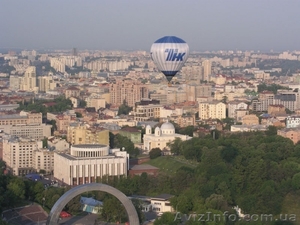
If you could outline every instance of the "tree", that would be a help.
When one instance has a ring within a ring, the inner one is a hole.
[[[12,194],[18,199],[23,199],[21,200],[25,199],[25,185],[22,179],[17,177],[14,177],[9,183],[7,187],[8,190],[11,191]]]
[[[160,148],[153,148],[149,153],[150,159],[154,159],[160,156],[161,156],[162,152]]]
[[[227,104],[228,97],[227,96],[223,96],[222,100],[221,101],[222,103]]]
[[[155,220],[154,225],[176,225],[180,224],[180,221],[179,220],[175,220],[175,215],[169,212],[164,213],[160,218],[159,218]]]
[[[82,118],[83,116],[81,115],[83,114],[79,112],[75,112],[77,118]]]
[[[43,148],[48,148],[48,138],[45,138],[42,140],[43,144]]]
[[[267,131],[266,132],[267,135],[277,135],[277,127],[273,126],[269,126]]]
[[[193,137],[193,134],[195,130],[195,127],[191,125],[189,126],[188,126],[179,130],[179,133],[185,135],[189,135],[187,136]]]
[[[6,163],[4,161],[0,159],[0,176],[3,174],[6,167]]]
[[[221,151],[221,155],[224,160],[229,163],[233,161],[238,154],[238,150],[235,147],[231,146],[225,146]]]
[[[103,205],[102,211],[102,215],[106,221],[111,222],[120,222],[124,221],[126,217],[126,213],[124,208],[120,201],[114,197],[111,196],[110,198],[104,200]]]
[[[125,100],[121,106],[120,104],[118,111],[118,115],[123,115],[121,114],[127,115],[132,111],[132,107],[129,107],[126,102]]]
[[[171,153],[176,154],[174,155],[179,155],[183,153],[182,150],[183,145],[183,141],[179,138],[178,137],[176,138],[171,142],[168,142],[167,145],[170,149]]]
[[[130,155],[130,157],[135,157],[139,154],[139,150],[136,148],[134,146],[133,142],[128,138],[119,134],[115,134],[117,135],[114,135],[113,143],[113,147],[122,149],[124,147],[126,152],[127,151]]]
[[[145,220],[145,216],[143,212],[142,211],[141,203],[137,200],[135,199],[133,199],[131,200],[137,212],[139,219],[140,224],[144,224],[143,223]]]
[[[58,130],[57,129],[56,121],[55,120],[51,120],[50,123],[52,125],[51,129],[51,133],[53,136],[54,131]]]
[[[65,207],[65,210],[71,213],[71,214],[75,214],[79,212],[81,206],[80,199],[80,195],[79,195],[74,198],[68,203],[67,204]]]
[[[298,173],[294,175],[292,179],[292,185],[295,190],[296,190],[300,189],[300,173]]]
[[[85,108],[87,104],[86,101],[82,100],[81,99],[78,105],[79,108]],[[77,116],[77,115],[76,114],[76,116]]]

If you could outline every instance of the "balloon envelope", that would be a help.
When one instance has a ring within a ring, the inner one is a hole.
[[[182,67],[186,61],[189,55],[189,47],[187,43],[183,40],[175,36],[166,36],[159,39],[152,44],[150,52],[152,59],[157,67],[166,77],[169,82]]]

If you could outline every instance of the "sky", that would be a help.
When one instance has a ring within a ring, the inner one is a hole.
[[[149,51],[153,42],[164,36],[178,36],[187,42],[191,51],[238,50],[256,50],[267,51],[300,50],[300,0],[294,0],[153,0],[50,0],[46,1],[36,0],[0,0],[0,48],[12,49],[16,48],[23,49],[70,49],[75,47],[79,50],[89,49],[102,50],[144,50]]]

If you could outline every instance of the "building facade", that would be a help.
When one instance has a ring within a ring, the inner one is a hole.
[[[295,128],[300,126],[300,116],[288,116],[286,119],[286,128]]]
[[[71,150],[70,154],[64,153],[54,153],[54,177],[64,183],[71,186],[90,183],[100,180],[105,176],[127,176],[129,156],[126,151],[120,151],[119,149],[111,150],[110,152],[109,146],[96,144],[85,144],[81,145],[75,145],[71,146]]]
[[[34,152],[41,148],[42,148],[42,141],[37,141],[32,139],[16,137],[17,136],[12,136],[8,135],[7,137],[3,139],[3,159],[6,163],[6,165],[10,173],[20,176],[21,175],[25,175],[29,173],[34,172],[35,170],[33,163],[34,159]]]
[[[300,129],[298,128],[283,128],[285,129],[281,129],[277,131],[277,135],[281,136],[285,138],[288,138],[293,141],[294,144],[297,144],[300,140]]]
[[[168,148],[167,144],[171,142],[176,138],[180,138],[183,142],[192,138],[186,135],[176,134],[175,132],[175,128],[173,124],[169,122],[166,122],[161,125],[161,127],[156,127],[153,135],[152,133],[152,129],[150,125],[146,125],[146,132],[143,137],[143,150],[147,153],[148,153],[154,148],[159,148],[162,150],[167,150]]]
[[[134,107],[136,102],[140,102],[143,99],[148,99],[149,97],[149,90],[147,86],[138,81],[129,79],[117,79],[115,82],[110,84],[110,86],[109,90],[111,99],[110,100],[111,104],[118,106],[122,105],[125,101],[128,106],[133,107]]]
[[[109,130],[99,127],[90,127],[90,126],[86,124],[76,123],[71,123],[68,128],[67,131],[67,140],[70,144],[74,145],[79,144],[100,144],[109,145]]]
[[[226,104],[223,103],[218,101],[213,101],[209,102],[200,102],[199,105],[199,119],[205,120],[210,119],[221,119],[219,120],[226,118]]]
[[[233,102],[228,102],[228,117],[231,118],[237,119],[237,112],[235,111],[240,110],[247,110],[248,106],[245,102],[235,101],[231,101]]]

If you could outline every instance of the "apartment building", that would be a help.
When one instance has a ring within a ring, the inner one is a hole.
[[[259,96],[258,100],[253,100],[251,106],[254,111],[267,111],[269,105],[282,105],[286,108],[292,111],[296,110],[300,105],[300,97],[298,92],[296,92],[285,90],[281,90],[283,91],[277,91],[279,92],[275,95],[273,92],[265,91],[259,94]]]
[[[95,96],[90,96],[87,98],[85,100],[87,104],[86,107],[94,107],[96,111],[101,108],[105,108],[106,106],[106,100],[100,96],[98,95],[93,95]]]
[[[202,63],[203,72],[202,75],[202,79],[200,80],[209,81],[210,81],[210,80],[212,73],[212,69],[211,71],[212,65],[210,60],[204,60]]]
[[[182,115],[170,116],[170,120],[173,121],[181,127],[194,126],[196,125],[196,121],[195,114],[186,114]]]
[[[110,84],[110,88],[109,88],[111,100],[110,98],[111,105],[112,104],[119,106],[126,102],[128,106],[133,107],[134,107],[136,102],[140,102],[143,99],[148,99],[149,97],[149,90],[147,86],[147,85],[141,83],[140,81],[128,79],[117,79],[115,82]]]
[[[67,99],[71,97],[75,97],[76,98],[80,96],[80,89],[74,86],[70,86],[72,87],[68,87],[65,91],[65,96]]]
[[[248,105],[244,102],[240,101],[231,101],[229,102],[228,103],[228,117],[231,118],[237,119],[237,110],[246,110],[248,109]]]
[[[57,85],[54,81],[52,76],[40,76],[42,77],[38,77],[38,87],[40,92],[48,92],[50,90],[54,90]]]
[[[67,140],[70,144],[74,145],[75,144],[100,144],[109,145],[109,130],[99,127],[92,127],[86,124],[80,123],[71,123],[68,128],[67,131]]]
[[[161,105],[159,101],[157,100],[143,100],[141,101],[136,103],[134,107],[133,114],[134,112],[134,120],[139,121],[146,121],[152,118],[160,118],[160,111]]]
[[[211,97],[212,95],[212,87],[211,85],[207,85],[197,84],[199,85],[193,84],[188,84],[190,85],[186,85],[186,101],[197,101],[197,98],[206,97]]]
[[[27,124],[29,125],[23,124],[18,124],[14,125],[0,125],[0,130],[7,134],[14,135],[20,137],[25,137],[30,138],[36,140],[41,140],[47,137],[51,136],[51,129],[52,125],[42,124]]]
[[[288,138],[293,141],[294,144],[297,144],[300,140],[300,128],[283,128],[285,129],[281,129],[277,131],[277,135],[281,136],[285,138]]]
[[[20,89],[26,91],[33,91],[37,92],[38,91],[37,82],[36,67],[34,66],[29,66],[26,70],[23,78],[22,79],[22,83],[20,85]]]
[[[259,119],[256,115],[252,114],[248,115],[246,115],[242,117],[242,125],[258,125],[259,123]]]
[[[52,173],[54,169],[54,151],[51,151],[47,149],[38,148],[40,149],[35,150],[33,156],[33,160],[32,165],[34,169],[38,172],[39,172],[42,170],[46,172],[48,175],[48,173]]]
[[[38,141],[31,139],[8,135],[8,136],[4,137],[3,140],[3,159],[6,163],[7,167],[12,174],[15,175],[24,175],[35,171],[34,165],[33,164],[34,152],[39,149],[42,148],[42,141]]]
[[[226,104],[223,103],[218,101],[212,101],[210,102],[200,102],[199,105],[199,117],[201,120],[214,119],[222,119],[226,118]]]
[[[10,125],[27,124],[42,124],[42,113],[28,112],[22,111],[18,114],[12,114],[0,115],[0,125]]]
[[[169,104],[168,103],[168,101],[167,94],[162,93],[158,93],[154,92],[156,93],[150,93],[150,99],[157,100],[159,101],[162,106],[165,105]]]

